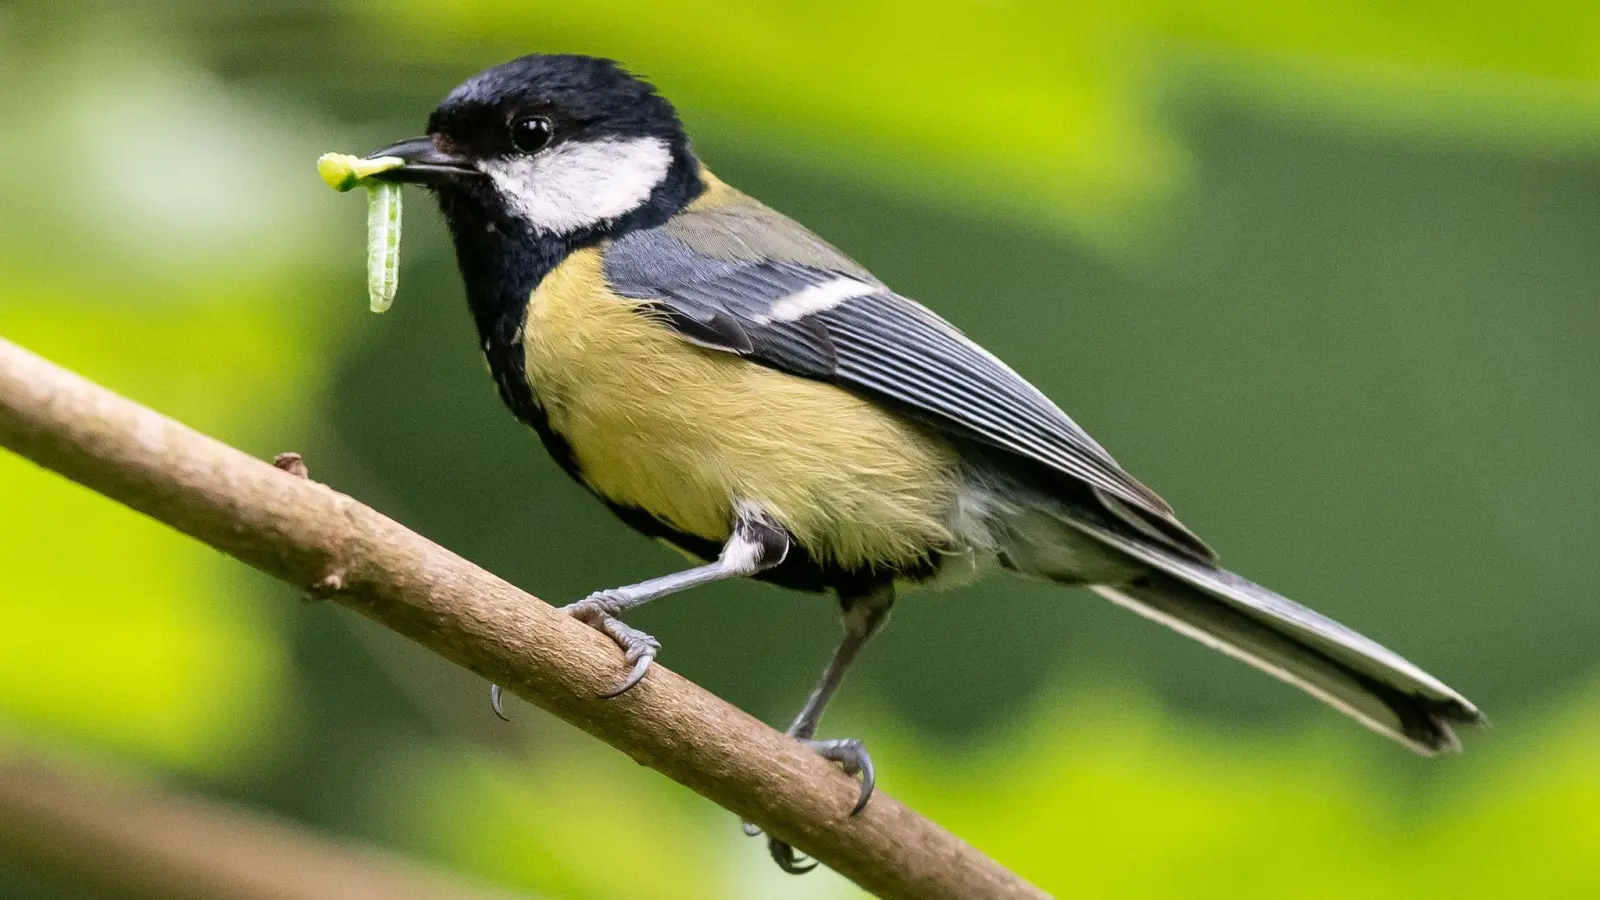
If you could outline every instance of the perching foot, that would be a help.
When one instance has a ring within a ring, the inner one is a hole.
[[[871,759],[862,742],[856,739],[843,739],[821,740],[801,739],[803,743],[828,760],[838,763],[844,772],[852,776],[861,776],[861,788],[858,800],[849,815],[854,816],[864,810],[875,789],[875,770]],[[819,864],[798,855],[792,846],[776,839],[769,838],[769,852],[781,870],[791,874],[804,874],[814,869]],[[746,835],[755,836],[762,832],[753,824],[746,822],[741,824]]]
[[[616,612],[631,605],[629,596],[621,590],[612,589],[597,592],[584,600],[562,607],[563,611],[605,633],[624,651],[624,662],[631,667],[628,675],[615,687],[601,694],[602,699],[615,697],[633,688],[644,678],[660,649],[660,643],[647,633],[631,627],[616,617]]]

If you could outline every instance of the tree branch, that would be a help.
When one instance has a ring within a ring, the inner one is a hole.
[[[328,840],[292,824],[216,802],[142,786],[132,786],[40,758],[4,754],[0,756],[0,854],[118,897],[162,898],[168,900],[514,900],[516,895],[484,889],[372,848]]]
[[[854,781],[801,745],[659,665],[637,688],[614,700],[596,698],[617,679],[622,664],[614,645],[586,626],[341,493],[274,467],[135,404],[0,339],[0,444],[278,578],[355,610],[536,704],[802,850],[878,896],[908,900],[978,900],[1048,896],[880,790],[861,816],[848,817],[858,789]]]

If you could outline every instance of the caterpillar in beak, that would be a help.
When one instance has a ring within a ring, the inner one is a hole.
[[[405,165],[404,161],[395,157],[363,159],[348,154],[328,153],[318,159],[318,171],[324,181],[336,190],[346,192],[359,185],[365,186],[368,198],[367,233],[367,270],[369,307],[373,313],[383,313],[391,307],[397,291],[402,207],[401,184],[374,179],[370,176]]]

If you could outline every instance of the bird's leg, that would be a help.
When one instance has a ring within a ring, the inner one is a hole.
[[[865,808],[874,790],[875,774],[871,758],[859,739],[815,740],[814,735],[826,706],[842,682],[847,670],[868,640],[886,621],[895,598],[891,584],[865,595],[841,597],[844,636],[803,708],[786,733],[806,744],[825,758],[838,763],[847,774],[861,776],[859,799],[849,815],[855,816]],[[769,851],[781,869],[792,874],[802,874],[816,867],[815,861],[808,864],[798,861],[792,846],[769,837]],[[753,835],[759,832],[746,823],[745,831]]]
[[[834,655],[826,667],[804,706],[787,731],[788,735],[807,741],[813,737],[826,706],[842,682],[847,670],[868,640],[886,621],[894,599],[892,588],[886,588],[863,596],[843,599],[841,603],[844,634]]]
[[[667,595],[720,580],[753,575],[780,564],[787,554],[790,543],[789,534],[755,506],[740,506],[730,537],[716,560],[708,564],[630,585],[598,591],[584,599],[561,608],[565,612],[605,633],[623,650],[625,661],[631,668],[627,677],[614,688],[601,695],[606,698],[614,697],[632,688],[644,677],[660,648],[659,642],[648,634],[627,625],[616,617],[619,613]],[[497,684],[491,687],[491,703],[496,715],[505,718],[500,704],[501,690]]]

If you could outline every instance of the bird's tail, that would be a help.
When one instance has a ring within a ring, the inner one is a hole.
[[[1376,731],[1426,755],[1461,749],[1453,725],[1483,725],[1485,717],[1466,698],[1397,654],[1345,626],[1232,573],[1183,556],[1082,516],[1065,516],[1065,523],[1077,532],[1142,564],[1135,576],[1093,588],[1108,599],[1298,687]],[[1033,569],[1033,574],[1049,576],[1050,572]]]

